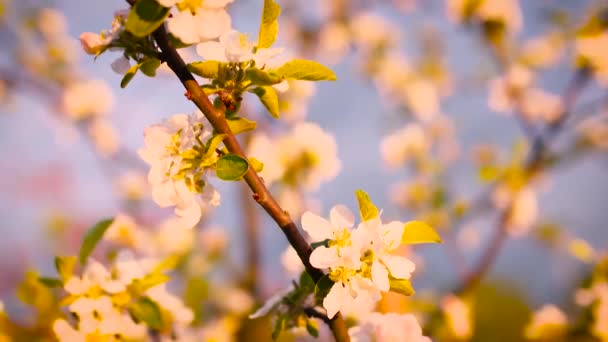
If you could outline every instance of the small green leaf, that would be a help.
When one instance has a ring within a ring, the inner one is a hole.
[[[64,257],[56,256],[55,259],[55,266],[58,273],[61,279],[65,282],[69,280],[73,276],[73,272],[77,261],[77,257],[73,256]]]
[[[161,272],[175,269],[180,261],[180,256],[178,255],[170,255],[170,256],[166,258],[158,264],[153,268],[152,272]]]
[[[251,131],[255,129],[257,125],[255,121],[252,121],[242,117],[233,117],[226,120],[233,134],[238,134],[244,132]]]
[[[217,79],[219,76],[219,71],[221,66],[221,62],[210,60],[208,61],[204,61],[194,62],[187,65],[188,70],[193,73],[201,77],[211,79]]]
[[[412,221],[405,223],[405,226],[402,238],[402,243],[407,244],[436,243],[442,243],[442,239],[431,226],[426,223],[419,221]]]
[[[248,158],[249,162],[251,168],[252,167],[254,171],[258,173],[262,171],[264,166],[264,164],[260,161],[255,158],[251,157]]]
[[[208,281],[203,278],[191,277],[186,280],[184,295],[184,304],[190,308],[194,312],[195,316],[195,322],[200,322],[201,319],[205,310],[203,307],[203,302],[208,298],[210,293],[209,289],[209,285]]]
[[[255,85],[265,86],[266,85],[272,85],[277,84],[283,81],[283,78],[274,72],[269,72],[256,68],[248,68],[245,72],[245,77],[249,80]]]
[[[285,64],[275,71],[277,74],[285,78],[312,81],[319,81],[326,80],[333,81],[337,79],[333,71],[319,63],[314,61],[298,59],[295,59]]]
[[[155,330],[161,330],[163,326],[162,312],[158,304],[154,301],[148,297],[140,297],[137,301],[129,305],[128,311],[133,318],[137,322],[144,322],[149,327]]]
[[[306,322],[306,329],[309,334],[314,337],[317,338],[319,337],[318,323],[315,321],[311,319],[307,319]]]
[[[282,331],[285,330],[286,325],[287,321],[288,318],[284,315],[279,315],[281,316],[278,316],[271,336],[273,340],[276,340]]]
[[[155,0],[138,0],[129,12],[125,26],[125,29],[137,37],[144,37],[150,34],[158,28],[169,14],[169,9],[162,6]]]
[[[272,0],[265,0],[264,3],[260,28],[257,47],[260,48],[267,48],[271,46],[274,42],[276,38],[278,31],[278,18],[280,14],[281,9],[279,5]]]
[[[206,143],[205,148],[205,152],[203,156],[203,158],[208,158],[214,154],[215,154],[218,147],[226,137],[226,134],[214,134]]]
[[[145,75],[149,77],[153,77],[156,76],[156,70],[160,67],[161,63],[162,62],[158,59],[154,58],[149,58],[142,62],[140,68],[140,69]]]
[[[120,84],[121,88],[125,88],[128,84],[133,78],[135,76],[141,65],[142,64],[138,64],[131,66],[127,71],[123,77]]]
[[[328,275],[324,275],[316,284],[314,290],[315,298],[317,303],[321,303],[323,300],[327,295],[331,289],[334,284],[334,282],[330,279]]]
[[[113,218],[109,219],[105,219],[100,221],[88,230],[84,237],[82,245],[80,251],[79,256],[79,260],[81,265],[85,265],[88,257],[94,249],[97,244],[101,239],[106,231],[110,226],[113,222]]]
[[[358,201],[360,214],[362,221],[367,221],[375,218],[379,216],[379,211],[375,205],[371,201],[367,193],[362,190],[356,190],[355,193]]]
[[[44,285],[49,288],[56,288],[63,287],[63,284],[62,280],[56,278],[48,277],[40,277],[39,276],[38,281]]]
[[[311,291],[310,292],[314,291],[315,287],[315,283],[314,282],[310,276],[307,271],[303,271],[300,276],[299,281],[299,287],[306,291],[307,292]]]
[[[217,160],[216,167],[216,176],[222,180],[233,181],[241,179],[247,172],[249,167],[249,164],[247,160],[237,155],[233,154],[224,155]]]
[[[402,294],[406,296],[412,296],[415,292],[415,291],[410,281],[411,280],[403,279],[398,279],[394,278],[391,276],[389,276],[390,291],[391,291]]]
[[[278,96],[276,92],[272,87],[268,86],[263,86],[255,88],[250,91],[257,95],[260,100],[265,107],[274,118],[279,118],[279,105]]]
[[[131,283],[130,288],[132,291],[138,294],[141,294],[147,290],[157,285],[167,282],[170,278],[165,274],[158,272],[154,272],[147,275],[140,279],[136,279]]]

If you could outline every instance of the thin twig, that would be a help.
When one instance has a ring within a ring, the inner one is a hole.
[[[543,167],[550,144],[560,131],[564,123],[569,115],[570,109],[587,83],[590,76],[590,71],[584,68],[578,70],[566,88],[562,96],[562,110],[559,114],[559,119],[552,124],[545,135],[539,135],[533,143],[525,169],[525,173],[529,175],[530,181]],[[456,293],[461,293],[466,292],[475,287],[492,266],[508,236],[507,232],[508,220],[513,204],[512,202],[509,206],[502,211],[494,235],[489,244],[481,256],[477,264],[465,277],[463,283],[457,287]]]

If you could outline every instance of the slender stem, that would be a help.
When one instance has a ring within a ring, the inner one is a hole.
[[[162,58],[179,79],[187,91],[188,97],[202,112],[217,132],[226,135],[223,143],[230,152],[246,159],[246,157],[239,143],[230,129],[223,113],[215,108],[209,99],[201,89],[198,83],[187,69],[186,64],[168,39],[166,28],[162,25],[154,32],[153,36],[161,51]],[[321,279],[324,275],[322,271],[312,266],[309,260],[312,249],[301,234],[287,212],[282,209],[266,187],[263,181],[253,169],[249,168],[243,178],[253,193],[258,204],[268,213],[281,229],[297,253],[311,277],[315,282]],[[330,327],[334,336],[337,341],[350,341],[342,315],[338,314],[330,322]]]
[[[476,266],[469,273],[464,276],[462,283],[459,288],[454,292],[459,293],[463,293],[475,287],[480,282],[483,277],[491,268],[508,236],[507,229],[508,220],[511,209],[510,207],[501,212],[497,226],[497,228],[494,232],[494,234],[486,248],[480,257]]]

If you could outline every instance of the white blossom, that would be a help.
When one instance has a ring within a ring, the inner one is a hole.
[[[337,312],[352,308],[356,305],[362,307],[369,307],[381,299],[381,292],[387,292],[390,288],[391,277],[397,280],[408,280],[415,268],[414,263],[407,258],[397,255],[397,249],[401,244],[404,227],[403,223],[395,221],[383,225],[379,217],[363,222],[355,229],[351,229],[354,224],[354,216],[347,208],[341,205],[331,208],[329,221],[310,212],[302,214],[302,227],[310,236],[313,241],[325,241],[324,245],[319,246],[314,249],[310,257],[310,262],[314,267],[322,269],[329,269],[328,276],[334,283],[328,293],[323,300],[323,306],[326,310],[329,318],[333,317]]]
[[[564,333],[568,323],[567,317],[560,309],[553,305],[545,305],[540,309],[533,313],[532,319],[525,328],[525,336],[530,339],[541,339],[554,338],[558,337]]]
[[[160,4],[166,7],[171,7],[177,4],[177,9],[167,21],[168,29],[171,34],[180,40],[183,44],[194,44],[218,38],[231,27],[231,19],[225,8],[225,7],[234,0],[217,0],[191,1],[187,0],[182,2],[171,0],[157,0]]]
[[[253,60],[256,66],[260,68],[264,66],[273,58],[283,52],[283,48],[259,48],[254,51],[255,44],[247,39],[246,35],[235,30],[228,30],[220,36],[219,41],[209,41],[198,44],[196,49],[198,54],[206,60],[214,60],[229,63],[236,63],[245,62]]]
[[[200,153],[201,143],[209,139],[213,133],[206,127],[210,126],[199,111],[192,115],[178,114],[160,124],[147,127],[144,132],[144,138],[146,147],[138,151],[140,157],[150,165],[148,179],[152,186],[152,197],[157,204],[162,207],[175,206],[175,214],[183,220],[183,226],[190,228],[197,224],[200,220],[204,206],[219,206],[219,193],[208,182],[206,176],[208,167],[196,165],[197,161],[191,159],[193,154]],[[217,158],[215,151],[209,151],[204,160],[212,166]]]
[[[387,314],[373,313],[364,321],[360,325],[350,328],[348,332],[352,342],[371,342],[375,341],[390,342],[404,341],[411,342],[431,342],[430,338],[423,335],[422,329],[415,316],[408,314],[386,313]]]
[[[454,336],[460,339],[467,339],[471,337],[473,332],[471,306],[462,299],[453,295],[448,295],[442,299],[441,307],[447,318],[447,322],[450,329]]]
[[[423,127],[415,123],[411,123],[382,139],[380,150],[383,159],[387,165],[394,168],[400,166],[405,162],[422,156],[427,153],[430,147],[430,140],[423,128]]]
[[[290,133],[276,138],[272,141],[262,134],[253,139],[248,155],[252,156],[264,163],[264,168],[260,174],[268,185],[278,180],[289,186],[298,186],[307,191],[317,191],[321,184],[334,178],[342,167],[337,155],[337,145],[334,137],[326,132],[317,124],[306,122],[296,123]]]
[[[75,120],[84,119],[108,113],[112,109],[114,101],[112,92],[110,88],[104,81],[98,80],[87,80],[83,81],[78,81],[68,84],[63,94],[62,100],[63,108],[68,116]]]

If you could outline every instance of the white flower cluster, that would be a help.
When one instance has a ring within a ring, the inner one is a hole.
[[[124,250],[119,252],[110,270],[95,260],[89,260],[81,276],[73,275],[65,282],[64,288],[69,295],[70,303],[67,308],[70,313],[77,318],[74,324],[64,319],[57,319],[53,325],[53,329],[59,341],[82,341],[89,340],[94,337],[133,340],[145,340],[148,334],[147,326],[142,323],[136,323],[128,312],[127,307],[131,300],[130,293],[130,287],[134,281],[142,279],[151,272],[156,264],[155,260],[147,258],[137,260],[131,252]],[[164,284],[160,284],[147,289],[142,295],[151,299],[170,316],[173,322],[184,324],[190,324],[194,318],[192,311],[185,306],[179,298],[168,292]]]
[[[337,145],[334,137],[326,132],[318,124],[307,122],[295,123],[290,133],[271,139],[263,134],[256,135],[251,141],[248,155],[253,156],[265,164],[260,174],[268,185],[278,181],[291,186],[300,186],[309,191],[317,191],[321,184],[334,178],[342,167],[337,155]]]
[[[503,76],[492,79],[489,84],[489,90],[488,105],[490,109],[499,112],[510,112],[515,111],[519,112],[529,120],[533,120],[550,122],[556,119],[561,113],[562,105],[559,96],[547,92],[540,88],[533,86],[534,74],[528,67],[518,64],[513,64]]]
[[[403,314],[389,313],[385,314],[373,313],[363,321],[360,325],[352,327],[348,331],[352,342],[393,341],[424,342],[431,342],[430,338],[423,335],[422,329],[415,316],[411,314]]]
[[[208,170],[214,166],[218,157],[212,142],[219,144],[218,139],[213,139],[209,126],[202,113],[198,111],[191,115],[177,114],[160,124],[145,128],[144,137],[146,147],[138,151],[140,157],[150,165],[148,179],[152,186],[152,195],[155,202],[162,207],[175,206],[175,214],[182,219],[182,226],[191,228],[198,223],[206,206],[215,206],[219,205],[220,196],[213,186],[208,183],[206,175]]]
[[[310,263],[315,267],[322,269],[329,269],[329,277],[334,283],[329,292],[322,302],[329,318],[346,307],[358,303],[363,304],[380,300],[382,292],[386,292],[390,290],[392,280],[408,280],[415,268],[415,264],[411,260],[397,254],[397,249],[401,246],[405,223],[394,221],[384,225],[378,217],[370,219],[359,224],[357,228],[352,229],[355,223],[353,213],[343,205],[337,205],[330,210],[330,221],[310,212],[304,213],[302,217],[302,227],[309,234],[313,241],[326,241],[326,246],[317,247],[310,256]]]

